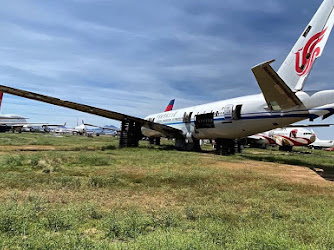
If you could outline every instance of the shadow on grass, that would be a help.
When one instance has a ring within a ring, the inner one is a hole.
[[[323,178],[330,181],[334,181],[334,163],[324,162],[324,158],[313,156],[310,158],[306,157],[302,158],[303,155],[300,155],[300,159],[292,158],[297,156],[296,154],[282,155],[266,155],[262,154],[256,155],[246,153],[239,156],[246,159],[259,161],[270,162],[285,164],[297,166],[302,167],[307,167],[319,175]]]
[[[161,145],[157,148],[160,150],[167,151],[174,151],[178,149],[173,145]]]
[[[334,182],[334,169],[329,167],[325,167],[321,168],[309,168],[312,170],[320,176],[326,180]]]
[[[57,152],[70,152],[87,151],[98,151],[99,149],[100,148],[96,148],[80,147],[77,147],[73,148],[58,148],[52,149],[34,148],[20,149],[16,149],[13,151],[22,152],[48,152],[52,151]],[[103,148],[102,151],[104,150]]]

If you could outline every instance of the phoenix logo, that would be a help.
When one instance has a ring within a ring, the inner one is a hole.
[[[327,29],[327,28],[322,31],[316,34],[312,37],[310,39],[305,46],[305,47],[300,49],[296,54],[296,63],[295,68],[298,75],[301,76],[308,74],[311,69],[315,59],[320,55],[321,51],[321,47],[316,47],[321,41],[322,40]]]

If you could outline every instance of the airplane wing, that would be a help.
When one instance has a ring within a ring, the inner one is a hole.
[[[41,125],[39,126],[46,127],[60,127],[65,125],[63,124],[52,124],[44,123]]]
[[[252,136],[248,136],[247,139],[256,140],[261,140],[264,138],[262,136],[256,135],[250,135]]]
[[[17,126],[32,125],[30,126],[44,126],[42,125],[46,126],[48,124],[44,123],[36,123],[20,122],[0,122],[0,125],[4,125]]]
[[[177,138],[183,138],[182,131],[171,127],[166,125],[161,124],[148,121],[144,119],[112,111],[91,106],[67,101],[52,97],[31,92],[0,85],[0,92],[4,92],[10,94],[30,99],[48,103],[55,105],[72,109],[104,117],[120,121],[124,121],[124,120],[137,122],[141,124],[141,126],[158,131],[167,136]]]
[[[252,71],[261,89],[265,99],[268,105],[269,109],[274,110],[278,110],[292,108],[301,105],[302,103],[298,97],[292,91],[281,78],[273,69],[270,64],[276,60],[272,60],[258,65],[252,68]]]
[[[298,127],[329,127],[334,125],[334,124],[296,124],[294,125],[292,124],[288,126],[284,126],[287,127],[291,128]]]
[[[12,120],[17,119],[15,120],[22,119],[28,119],[30,118],[18,117],[1,117],[0,115],[0,120]]]

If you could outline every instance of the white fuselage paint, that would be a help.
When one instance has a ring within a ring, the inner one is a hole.
[[[296,93],[297,97],[302,101],[303,105],[291,109],[279,111],[273,111],[269,110],[264,98],[262,94],[247,96],[221,101],[160,113],[147,116],[145,119],[173,127],[182,131],[185,138],[206,139],[218,139],[216,138],[233,139],[242,138],[262,132],[281,127],[286,126],[295,122],[307,119],[313,119],[329,113],[334,110],[334,90],[325,90],[316,92],[308,92],[300,91]],[[214,113],[214,128],[195,129],[195,118],[197,114]],[[230,116],[226,108],[229,104],[234,106],[241,105],[240,119],[229,119]],[[147,128],[142,128],[142,132],[145,136],[152,137],[159,137],[163,136],[161,133]],[[190,123],[184,122],[184,115],[192,113]]]
[[[317,138],[310,146],[314,147],[315,148],[334,148],[334,140],[321,140]]]

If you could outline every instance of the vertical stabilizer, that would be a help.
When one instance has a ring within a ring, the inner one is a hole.
[[[301,35],[289,54],[277,72],[282,79],[294,92],[302,89],[316,59],[322,55],[325,46],[334,23],[334,0],[324,0],[316,13]]]
[[[174,105],[175,99],[174,99],[170,101],[164,112],[167,112],[172,110]]]

